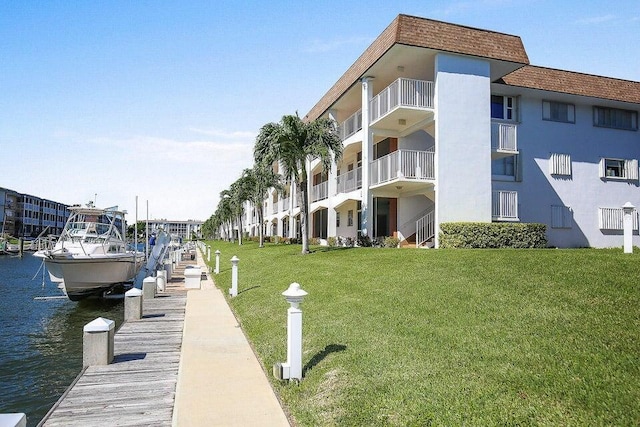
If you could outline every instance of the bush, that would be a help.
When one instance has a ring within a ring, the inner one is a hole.
[[[309,245],[318,245],[320,244],[320,240],[316,237],[310,237],[309,240]]]
[[[328,246],[332,247],[336,247],[338,242],[337,238],[332,236],[333,237],[328,237],[327,242],[328,242]]]
[[[384,247],[391,248],[397,248],[400,242],[400,239],[396,237],[392,236],[389,236],[384,239]]]
[[[357,246],[362,247],[370,247],[372,246],[372,242],[370,237],[367,235],[359,235],[357,238]]]
[[[537,223],[479,223],[471,222],[461,223],[443,223],[440,227],[440,248],[543,248],[547,247],[546,225]]]

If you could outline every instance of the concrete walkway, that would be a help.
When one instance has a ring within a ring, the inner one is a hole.
[[[200,290],[188,290],[184,330],[172,425],[181,427],[188,426],[291,426],[272,389],[261,366],[228,305],[222,292],[216,288],[198,251],[198,263],[207,274],[207,279],[202,281]]]

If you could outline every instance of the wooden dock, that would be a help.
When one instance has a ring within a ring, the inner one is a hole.
[[[183,274],[185,266],[184,262],[175,272],[164,293],[151,300],[145,300],[143,304],[143,316],[142,320],[125,322],[115,335],[113,364],[105,366],[91,366],[83,371],[42,421],[40,425],[48,427],[59,426],[114,426],[171,426],[172,420],[184,327],[186,299]]]

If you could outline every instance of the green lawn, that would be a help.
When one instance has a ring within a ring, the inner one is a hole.
[[[295,280],[309,293],[303,304],[304,380],[299,384],[277,381],[269,375],[279,396],[299,426],[332,425],[640,425],[640,253],[623,254],[621,250],[489,250],[339,249],[313,248],[313,254],[301,255],[299,245],[270,245],[261,249],[251,242],[240,246],[212,241],[212,252],[221,250],[221,273],[214,279],[227,296],[231,281],[231,256],[239,256],[239,295],[229,302],[269,374],[274,363],[286,361],[286,302],[280,294]]]

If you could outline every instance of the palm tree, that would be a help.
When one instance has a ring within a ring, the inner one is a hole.
[[[268,189],[273,188],[277,191],[282,191],[281,176],[273,171],[272,167],[263,163],[256,163],[252,169],[244,169],[243,174],[245,182],[249,188],[248,199],[256,209],[258,217],[259,229],[259,247],[264,247],[264,235],[263,231],[264,211],[263,201],[268,195]]]
[[[263,126],[258,134],[254,148],[254,159],[256,163],[261,164],[271,165],[275,162],[280,162],[283,168],[285,177],[296,183],[297,195],[300,205],[302,245],[302,254],[309,253],[308,234],[308,216],[309,206],[307,182],[307,163],[315,159],[320,159],[324,173],[329,171],[333,162],[338,162],[342,155],[342,141],[338,134],[336,121],[326,118],[320,118],[310,122],[305,122],[297,115],[284,115],[279,123],[269,123]]]
[[[215,215],[217,219],[216,223],[220,224],[220,225],[224,232],[226,240],[233,240],[232,229],[233,231],[233,211],[231,205],[231,198],[224,195],[226,193],[221,192],[220,196],[221,198],[216,210]],[[231,233],[229,232],[231,229]]]

